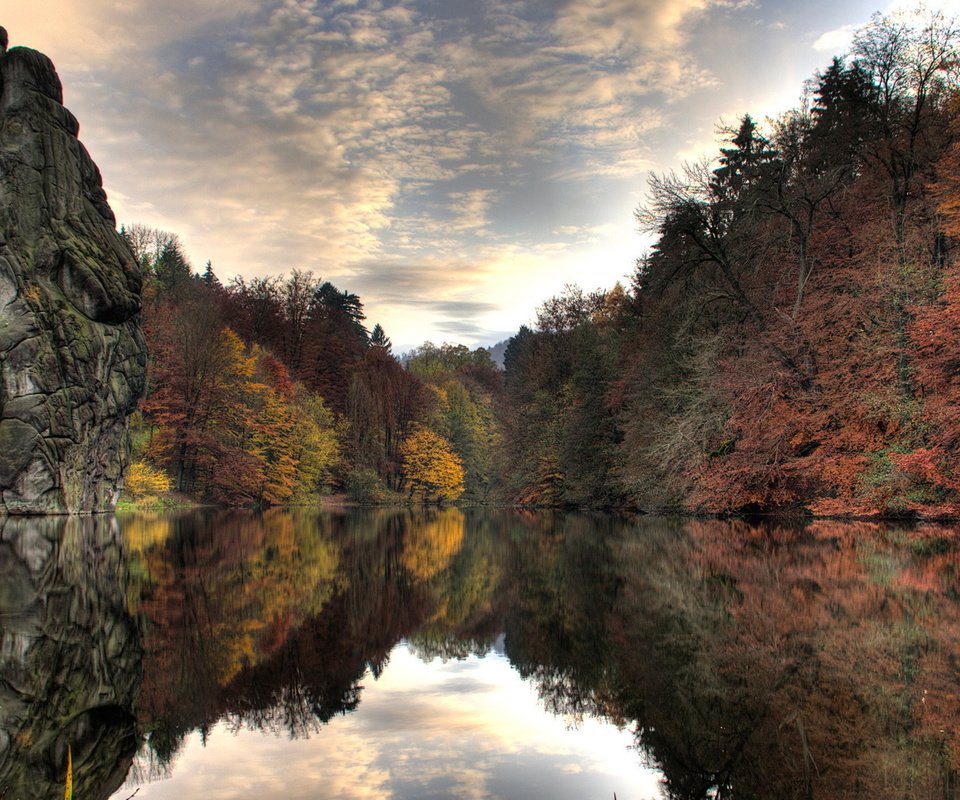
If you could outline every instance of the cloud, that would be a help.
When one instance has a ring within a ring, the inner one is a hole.
[[[920,13],[924,17],[927,13],[939,11],[949,18],[960,15],[960,4],[955,0],[927,0],[922,5],[913,0],[890,0],[885,10],[887,14],[903,13],[910,14]]]
[[[46,0],[41,4],[23,3],[9,4],[3,11],[3,22],[11,37],[11,45],[25,45],[39,49],[51,56],[61,70],[89,71],[113,64],[120,58],[132,63],[150,53],[143,48],[162,47],[204,28],[228,26],[255,13],[261,4],[255,0],[165,0],[162,10],[147,0],[128,0],[118,3],[96,0],[81,3],[74,0]]]
[[[490,327],[485,320],[498,309],[497,303],[463,300],[437,301],[413,301],[398,297],[394,302],[398,307],[408,307],[432,319],[435,330],[441,334],[439,338],[443,341],[448,341],[448,335],[456,342],[468,341],[476,343],[491,343],[513,335],[513,331],[507,332]]]
[[[450,339],[454,342],[470,341],[483,345],[491,345],[497,342],[511,337],[516,331],[506,331],[492,329],[483,323],[466,320],[444,319],[440,318],[435,325],[441,333],[450,335]],[[442,341],[448,341],[448,337],[444,336]]]
[[[576,242],[592,242],[605,235],[608,235],[614,232],[615,226],[609,223],[598,225],[565,225],[554,229],[553,232],[557,236],[573,238]]]
[[[404,297],[430,295],[439,302],[526,303],[524,292],[549,277],[551,261],[604,235],[587,224],[576,234],[553,235],[577,209],[589,207],[586,186],[599,193],[637,181],[658,161],[650,143],[672,123],[668,104],[716,83],[716,76],[700,65],[690,30],[712,12],[736,7],[728,0],[581,0],[547,4],[530,0],[494,0],[473,4],[362,0],[171,0],[160,12],[145,0],[49,1],[40,12],[35,4],[19,3],[4,14],[13,39],[48,51],[62,72],[69,106],[80,118],[83,138],[101,168],[118,218],[178,232],[197,266],[211,259],[221,279],[308,269],[362,295],[372,316],[424,329],[427,314],[438,314],[434,330],[510,327],[488,309],[458,320],[438,305],[413,318]]]
[[[663,117],[650,107],[657,100],[680,97],[711,80],[680,45],[684,39],[683,22],[713,4],[703,0],[639,3],[634,0],[595,0],[562,4],[554,18],[543,19],[531,12],[529,3],[491,3],[488,13],[490,24],[482,30],[445,45],[444,57],[467,82],[484,107],[500,120],[511,149],[562,159],[565,149],[576,150],[578,170],[583,170],[584,156],[592,173],[638,174],[650,165],[641,145],[643,134],[663,124]],[[570,168],[560,167],[557,174],[569,176]]]
[[[164,170],[151,179],[161,213],[174,204],[189,223],[181,232],[193,251],[214,240],[203,228],[215,233],[219,251],[210,254],[240,267],[238,271],[281,272],[303,264],[305,257],[327,273],[380,253],[379,231],[391,225],[391,212],[405,184],[430,183],[453,175],[446,161],[456,161],[469,143],[455,136],[433,139],[427,124],[455,127],[439,68],[410,69],[411,64],[424,59],[431,42],[429,31],[411,23],[409,14],[395,13],[379,16],[362,9],[345,10],[288,1],[277,5],[258,25],[249,25],[244,42],[232,38],[177,42],[177,60],[164,50],[153,53],[157,78],[140,88],[135,76],[126,81],[126,118],[137,121],[138,135],[131,140],[129,165],[145,150],[163,152]],[[115,72],[112,83],[124,83],[124,76]]]
[[[451,317],[463,318],[475,316],[489,312],[497,308],[496,304],[487,302],[464,300],[446,301],[418,300],[403,298],[397,298],[394,302],[423,309],[428,309],[443,315]]]
[[[815,40],[812,46],[814,50],[832,55],[840,55],[848,52],[853,42],[854,35],[859,26],[851,25],[847,25],[840,28],[823,33]]]
[[[675,49],[684,42],[683,25],[691,14],[702,12],[712,4],[707,0],[669,0],[665,2],[646,0],[575,0],[564,4],[554,26],[557,33],[576,52],[590,52],[604,56],[633,51],[638,48],[667,51]]]
[[[454,231],[471,231],[478,232],[486,230],[489,225],[488,212],[496,197],[496,193],[489,189],[473,189],[467,191],[449,193],[449,209],[452,213],[453,217],[449,224]]]

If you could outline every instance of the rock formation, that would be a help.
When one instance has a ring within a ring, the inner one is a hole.
[[[103,190],[99,171],[77,137],[79,123],[62,104],[62,86],[49,58],[28,48],[13,48],[0,56],[0,514],[82,513],[111,510],[115,505],[127,453],[126,421],[144,387],[146,352],[138,317],[140,281],[131,252],[116,230],[116,222]]]

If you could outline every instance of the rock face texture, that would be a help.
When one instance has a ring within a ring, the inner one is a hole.
[[[61,83],[49,58],[28,48],[14,48],[0,56],[0,514],[82,513],[113,510],[127,456],[126,422],[144,388],[146,349],[139,323],[140,281],[130,250],[116,231],[116,220],[106,200],[99,171],[78,139],[78,121],[63,107]]]

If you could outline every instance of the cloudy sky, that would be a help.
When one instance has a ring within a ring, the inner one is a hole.
[[[490,345],[532,318],[536,306],[571,282],[593,290],[626,278],[645,246],[632,220],[649,175],[716,149],[715,125],[748,112],[760,119],[796,105],[805,80],[846,49],[853,31],[889,0],[151,0],[0,0],[0,22],[10,33],[11,44],[35,47],[53,58],[65,86],[65,103],[81,121],[81,137],[101,169],[112,205],[121,223],[143,223],[179,234],[196,269],[210,259],[220,279],[308,270],[362,296],[370,323],[381,322],[400,350],[426,340]],[[955,13],[960,0],[943,0],[930,5]]]

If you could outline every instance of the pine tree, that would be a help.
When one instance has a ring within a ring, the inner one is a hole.
[[[378,322],[373,329],[370,338],[371,346],[383,348],[388,353],[392,352],[392,343],[389,337],[387,337],[381,325]]]

